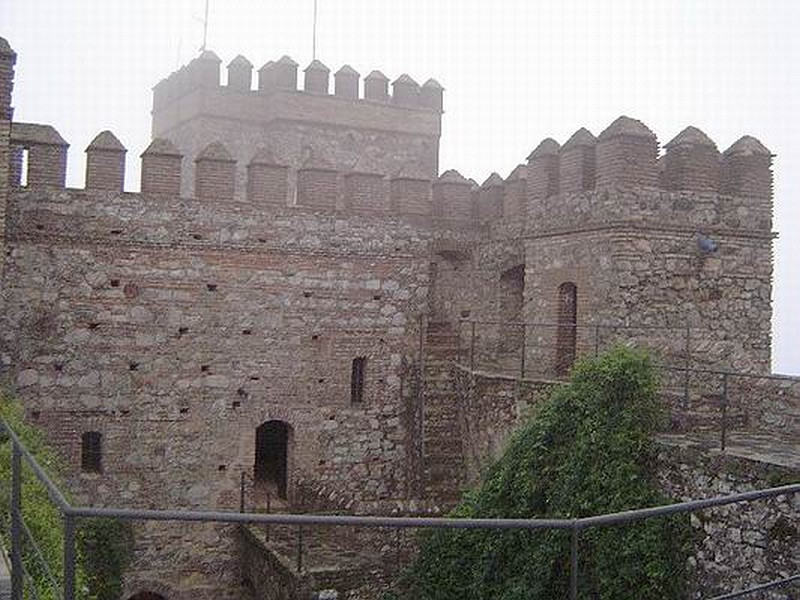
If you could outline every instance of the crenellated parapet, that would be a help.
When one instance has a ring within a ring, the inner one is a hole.
[[[679,133],[676,137],[665,145],[666,154],[661,158],[663,165],[661,184],[667,189],[676,190],[718,190],[720,186],[720,154],[715,143],[704,133],[696,127],[690,126]]]
[[[563,194],[577,193],[594,188],[596,183],[596,149],[597,139],[585,128],[579,128],[560,149],[559,166],[559,190]]]
[[[658,142],[654,133],[640,121],[622,115],[605,129],[598,138],[596,148],[597,186],[616,185],[627,185],[651,187],[658,187]]]
[[[253,64],[244,56],[238,55],[227,65],[227,85],[220,84],[220,71],[221,59],[213,52],[207,50],[154,86],[154,110],[158,111],[201,88],[221,88],[233,91],[266,95],[278,92],[304,92],[347,100],[362,100],[439,112],[443,110],[443,87],[434,79],[429,79],[421,87],[409,74],[401,74],[391,85],[391,95],[389,91],[389,78],[375,69],[365,78],[363,96],[359,95],[360,74],[349,65],[345,65],[334,75],[336,82],[332,95],[329,88],[330,68],[316,58],[303,70],[304,78],[302,89],[298,89],[298,63],[286,55],[275,61],[269,61],[259,68],[257,82],[254,89],[252,78]]]
[[[0,37],[0,121],[5,120],[11,121],[13,117],[12,95],[14,76],[14,68],[16,61],[16,54],[6,39]]]
[[[494,172],[483,182],[479,189],[478,204],[478,217],[480,221],[502,218],[505,213],[504,207],[505,195],[505,183],[502,178],[498,173]]]
[[[250,201],[257,203],[283,205],[287,204],[288,184],[288,167],[279,163],[272,152],[268,149],[262,147],[253,157],[247,167],[248,174],[247,183],[247,196]]]
[[[723,153],[722,162],[722,174],[721,191],[726,194],[750,196],[763,199],[771,199],[773,191],[772,159],[773,155],[760,141],[751,136],[743,136],[732,145]]]
[[[112,132],[105,130],[96,136],[86,149],[86,188],[91,189],[122,192],[124,187],[125,163],[126,149]]]
[[[65,184],[67,160],[67,152],[69,145],[61,136],[56,129],[49,125],[25,123],[12,123],[11,129],[10,144],[12,155],[11,181],[13,185],[19,185],[22,180],[22,160],[23,152],[27,151],[27,186],[32,188],[47,187],[63,188]]]
[[[473,214],[471,198],[471,183],[456,170],[447,170],[435,181],[433,189],[434,216],[440,217],[450,220],[465,222],[470,222]]]
[[[365,77],[362,85],[360,73],[348,64],[336,70],[331,83],[332,68],[318,59],[303,68],[288,55],[263,64],[253,77],[253,63],[240,54],[227,64],[227,81],[220,77],[221,59],[211,51],[206,51],[153,87],[152,136],[170,139],[188,156],[196,156],[210,143],[222,140],[237,165],[236,200],[244,200],[247,179],[246,164],[260,148],[269,147],[281,164],[301,170],[309,153],[323,153],[337,171],[357,170],[391,177],[409,165],[418,166],[424,179],[435,179],[439,173],[438,159],[444,89],[435,79],[429,79],[421,86],[407,73],[392,80],[376,69]],[[183,162],[182,196],[194,196],[194,161]]]
[[[696,127],[687,127],[665,146],[665,152],[658,162],[651,161],[658,140],[643,124],[630,118],[617,119],[597,140],[587,129],[579,129],[562,147],[550,137],[541,142],[529,156],[527,165],[518,165],[505,180],[494,172],[480,185],[451,169],[432,180],[423,167],[413,162],[391,175],[372,168],[367,160],[343,169],[325,154],[309,149],[302,164],[290,164],[270,145],[264,145],[242,162],[225,143],[213,140],[196,153],[186,152],[171,140],[156,138],[141,155],[141,192],[148,195],[193,197],[214,202],[247,202],[262,205],[389,217],[402,216],[475,225],[502,219],[526,222],[535,229],[556,229],[561,226],[635,219],[645,214],[644,208],[623,203],[636,197],[617,193],[621,190],[645,190],[697,194],[679,202],[689,210],[731,196],[745,199],[751,208],[753,226],[763,230],[771,221],[772,153],[755,138],[745,135],[720,155],[714,142]],[[12,186],[24,180],[30,188],[64,188],[68,144],[52,126],[14,122],[10,138]],[[111,131],[100,132],[86,148],[86,190],[122,192],[124,188],[126,149]],[[194,193],[181,193],[186,161],[193,167]],[[630,171],[629,165],[647,165],[645,177]],[[27,178],[21,177],[22,151],[27,151]],[[712,209],[729,220],[728,211]],[[594,192],[614,190],[614,197]],[[671,213],[660,209],[652,215]],[[677,224],[680,217],[668,217]]]
[[[504,182],[503,217],[524,222],[527,214],[527,180],[528,170],[526,165],[521,164],[514,168]]]
[[[224,201],[233,199],[235,186],[235,168],[236,162],[222,143],[215,142],[208,145],[195,159],[195,194],[198,199],[203,199]]]
[[[227,84],[228,88],[241,91],[247,91],[251,89],[252,79],[252,74],[253,66],[248,59],[241,55],[237,55],[229,64],[227,68],[228,72],[228,79]]]
[[[552,138],[544,139],[528,157],[527,177],[528,205],[533,206],[553,196],[565,197],[601,188],[636,188],[678,191],[710,192],[762,199],[770,199],[772,191],[772,153],[755,138],[745,135],[721,155],[716,145],[705,133],[693,126],[687,127],[664,146],[664,154],[659,157],[659,145],[655,134],[641,121],[624,116],[617,119],[596,138],[585,128],[578,129],[562,147]]]
[[[560,145],[551,138],[545,138],[533,151],[528,157],[528,175],[527,179],[528,199],[529,204],[534,204],[558,193],[559,185],[559,159]]]
[[[339,174],[332,164],[321,158],[315,158],[304,165],[297,173],[297,189],[296,202],[298,206],[326,210],[334,210],[338,206],[340,193],[339,182]]]
[[[162,196],[172,196],[176,197],[180,195],[181,171],[182,154],[170,141],[160,138],[153,140],[141,156],[141,192],[144,194]]]

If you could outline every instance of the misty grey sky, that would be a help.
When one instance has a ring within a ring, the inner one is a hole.
[[[775,229],[781,234],[775,245],[773,370],[800,375],[800,239],[796,232],[800,219],[800,120],[797,115],[800,81],[800,0],[319,0],[318,57],[334,71],[347,62],[364,75],[376,67],[393,79],[405,71],[420,82],[435,76],[446,88],[440,164],[482,182],[493,170],[504,176],[548,135],[563,143],[581,125],[597,134],[621,113],[640,119],[655,131],[663,145],[689,123],[702,128],[723,150],[745,133],[756,136],[775,153]],[[85,145],[102,129],[111,128],[129,150],[126,189],[139,190],[139,155],[149,142],[152,85],[195,56],[201,44],[204,0],[0,0],[0,32],[19,54],[14,98],[15,120],[52,123],[71,144],[68,185],[83,186]],[[311,61],[312,0],[211,0],[209,46],[227,63],[240,52],[258,66],[288,53],[304,67]]]

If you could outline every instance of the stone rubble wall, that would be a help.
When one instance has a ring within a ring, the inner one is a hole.
[[[742,590],[761,584],[795,575],[800,567],[800,528],[797,517],[800,507],[800,494],[765,500],[736,504],[691,514],[694,552],[689,559],[693,590],[702,590],[703,598]],[[750,491],[797,481],[798,471],[760,462],[725,456],[712,456],[700,449],[667,447],[663,449],[659,458],[659,483],[664,492],[676,500],[699,499]],[[775,600],[792,600],[798,588],[790,587],[758,596]]]
[[[796,517],[800,509],[800,496],[796,495],[703,511],[692,516],[694,550],[689,558],[693,590],[703,590],[702,598],[727,593],[795,574],[800,566],[800,530]],[[465,435],[463,440],[470,481],[474,483],[489,463],[500,456],[508,439],[528,414],[532,414],[559,383],[533,380],[522,383],[510,377],[468,373],[465,369],[453,369]],[[698,447],[661,444],[658,465],[658,483],[663,492],[678,501],[706,498],[760,489],[795,482],[800,474],[797,470],[777,464],[729,456]],[[799,382],[787,380],[783,382],[762,382],[748,391],[782,390],[781,404],[775,401],[776,396],[750,396],[747,400],[754,432],[758,431],[784,435],[787,440],[797,439],[798,432],[785,424],[800,410],[800,396],[796,389]],[[769,598],[787,600],[793,596],[777,592]]]
[[[146,479],[154,492],[162,485],[151,476],[162,469],[166,481],[186,481],[187,486],[167,485],[177,505],[233,507],[240,473],[251,469],[256,425],[268,419],[283,419],[293,426],[298,451],[293,468],[323,482],[349,482],[351,500],[373,502],[407,497],[405,408],[401,395],[403,362],[416,355],[418,316],[424,311],[428,285],[427,261],[421,252],[436,233],[399,222],[370,219],[344,221],[314,212],[285,214],[248,209],[246,218],[242,206],[143,198],[130,194],[110,198],[69,191],[57,196],[21,191],[12,198],[13,249],[5,276],[4,357],[29,411],[52,429],[66,456],[78,457],[81,429],[98,426],[106,437],[107,478],[118,478],[118,494]],[[368,356],[365,406],[350,406],[350,362],[354,356]],[[167,441],[171,457],[152,452]],[[186,451],[177,451],[177,433],[185,437]],[[62,417],[67,409],[83,426]],[[391,239],[378,233],[389,225]],[[215,482],[203,483],[213,469]],[[149,493],[132,494],[144,502]],[[126,450],[134,438],[138,447]],[[126,439],[125,430],[138,432]]]

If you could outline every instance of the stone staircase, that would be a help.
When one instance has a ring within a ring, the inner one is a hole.
[[[409,563],[415,552],[416,531],[381,528],[322,526],[273,525],[245,525],[241,527],[242,548],[246,549],[247,579],[255,597],[307,598],[328,597],[344,600],[376,600],[389,587],[401,568]],[[324,485],[296,474],[294,498],[291,503],[271,498],[269,512],[299,514],[351,514],[352,503]],[[265,500],[261,505],[264,511],[267,505]]]
[[[458,502],[465,479],[465,463],[462,444],[463,435],[458,408],[458,401],[453,379],[450,372],[450,363],[456,359],[458,348],[458,334],[448,322],[428,322],[425,343],[424,388],[422,419],[422,435],[423,495],[444,510]]]

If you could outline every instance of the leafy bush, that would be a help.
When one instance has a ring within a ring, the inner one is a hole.
[[[620,347],[604,356],[577,364],[570,383],[556,390],[543,407],[512,436],[502,457],[489,468],[478,488],[466,494],[452,516],[476,518],[577,518],[667,503],[654,484],[652,471],[655,454],[651,436],[663,417],[656,394],[659,381],[646,354]],[[420,554],[400,582],[401,598],[428,600],[510,600],[568,598],[571,532],[550,530],[523,531],[441,530],[424,534]],[[607,600],[620,599],[659,600],[684,597],[685,550],[690,530],[686,517],[661,517],[626,525],[594,528],[580,532],[579,598]]]
[[[132,550],[132,529],[127,522],[98,519],[85,519],[78,522],[77,538],[78,560],[76,567],[76,582],[79,596],[93,600],[110,600],[119,598],[123,574],[129,562]],[[60,512],[49,498],[46,490],[23,460],[22,481],[23,519],[49,568],[50,573],[57,578],[60,586],[63,572],[63,524]],[[66,470],[39,430],[25,422],[21,406],[4,397],[0,399],[0,416],[15,432],[40,465],[69,500],[62,476]],[[0,436],[0,484],[4,488],[0,494],[0,517],[2,524],[0,531],[6,548],[10,548],[10,498],[12,445],[7,435],[3,432]],[[25,566],[32,578],[40,599],[47,600],[57,598],[46,570],[34,553],[29,543],[25,542],[23,557]]]

